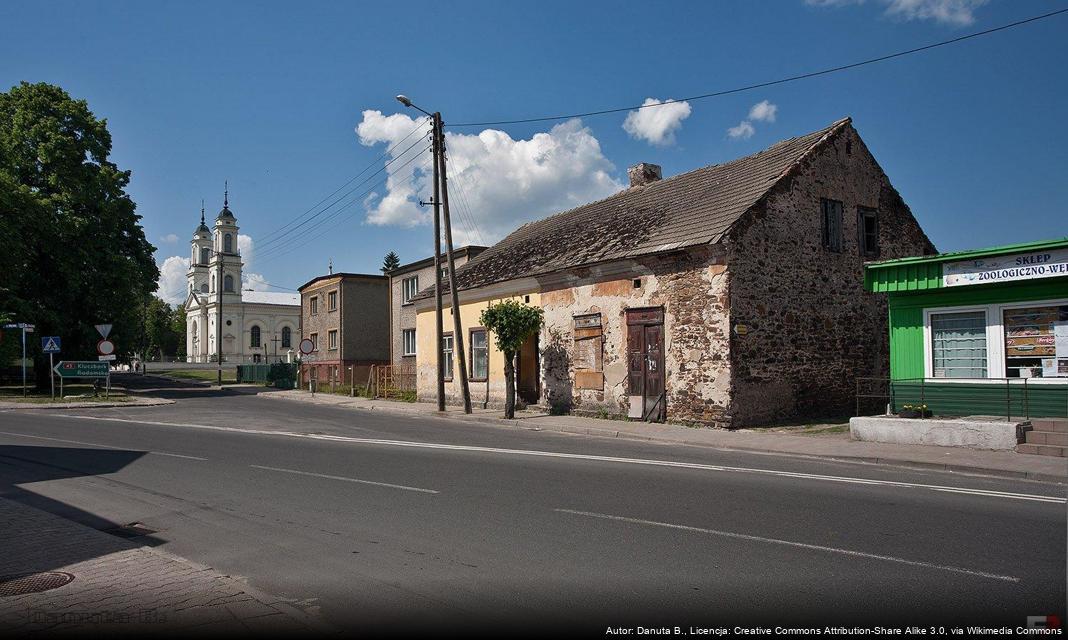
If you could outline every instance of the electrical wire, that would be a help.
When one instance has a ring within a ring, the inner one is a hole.
[[[642,105],[605,109],[571,114],[476,122],[467,122],[449,125],[451,128],[491,126],[543,122],[601,115],[652,108],[680,102],[688,102],[739,93],[834,73],[909,55],[1018,27],[1030,23],[1050,18],[1068,12],[1066,8],[981,31],[938,42],[861,61],[765,82],[682,98],[669,100],[656,104]]]

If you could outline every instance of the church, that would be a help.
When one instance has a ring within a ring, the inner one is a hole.
[[[187,275],[189,288],[185,308],[187,315],[186,353],[188,362],[201,363],[217,362],[221,356],[222,361],[234,364],[295,360],[299,340],[300,304],[299,294],[242,290],[242,261],[238,246],[238,229],[236,217],[228,208],[228,191],[224,196],[224,205],[215,220],[213,230],[206,225],[202,208],[200,224],[194,233],[191,243],[190,267]]]

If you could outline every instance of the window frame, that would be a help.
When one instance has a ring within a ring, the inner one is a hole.
[[[327,311],[330,312],[336,311],[338,307],[338,290],[333,290],[328,292],[327,293]]]
[[[314,333],[310,333],[308,337],[313,343],[313,352],[318,351],[318,332]]]
[[[454,380],[455,357],[455,344],[454,335],[451,331],[442,333],[442,340],[441,351],[442,357],[445,361],[444,372],[443,380],[450,381]],[[448,341],[449,346],[446,350],[446,340]],[[449,356],[446,358],[446,354]]]
[[[416,329],[414,328],[401,329],[402,345],[401,353],[402,357],[413,357],[417,355],[417,348]],[[411,351],[408,350],[408,344],[409,336],[411,336]]]
[[[418,294],[419,288],[419,278],[418,274],[402,278],[402,305],[412,304],[411,300]]]
[[[280,344],[281,348],[292,348],[292,329],[287,326],[281,328],[280,335]]]
[[[309,297],[309,311],[310,315],[318,315],[318,300],[319,296],[317,294]]]
[[[234,293],[234,280],[233,276],[229,274],[225,274],[223,280],[223,293]]]
[[[254,324],[250,329],[250,348],[262,348],[262,330],[259,326]]]
[[[880,223],[879,220],[878,209],[870,207],[862,206],[857,205],[857,212],[858,242],[858,250],[860,255],[864,257],[877,257],[880,255],[879,232]],[[867,244],[866,220],[870,217],[874,222],[874,246],[870,248]]]
[[[339,346],[338,344],[339,332],[337,329],[328,330],[328,350],[334,351],[338,350]]]
[[[836,253],[842,253],[843,250],[844,238],[843,226],[844,222],[844,202],[830,198],[826,198],[820,197],[821,223],[821,245],[824,250]],[[828,221],[828,206],[831,202],[837,204],[837,247],[831,241],[831,230]]]
[[[489,331],[484,327],[470,327],[468,331],[468,378],[470,382],[484,382],[488,380],[490,368],[490,350]],[[481,333],[485,334],[485,341],[486,361],[486,375],[483,377],[476,377],[474,369],[475,361],[474,355],[475,347],[473,336],[477,333]]]

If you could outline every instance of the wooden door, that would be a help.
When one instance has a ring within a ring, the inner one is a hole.
[[[666,417],[666,403],[664,361],[663,309],[657,308],[627,310],[628,378],[630,396],[640,396],[642,405],[642,419],[646,421],[662,422]]]

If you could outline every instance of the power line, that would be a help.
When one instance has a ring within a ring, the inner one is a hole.
[[[606,109],[573,114],[478,122],[469,122],[449,125],[453,128],[503,125],[542,122],[609,114],[657,107],[673,103],[694,101],[748,91],[834,73],[925,51],[1006,30],[1059,15],[1068,12],[1068,7],[996,27],[919,47],[893,53],[848,64],[755,84],[683,98],[667,100],[657,104],[641,105]]]
[[[461,179],[460,173],[457,173],[452,177],[457,186],[457,190],[462,207],[466,212],[466,217],[474,231],[473,236],[477,235],[479,241],[482,246],[487,246],[484,238],[476,222],[476,219],[466,194],[467,189],[464,185],[466,179]]]
[[[397,147],[417,132],[427,124],[428,118],[424,116],[419,119],[415,128],[405,136],[390,146],[379,156],[372,161],[358,173],[343,184],[330,194],[322,199],[306,211],[298,216],[288,223],[262,237],[260,241],[268,241],[272,236],[276,236],[284,231],[291,225],[310,213],[350,184],[388,155]]]

